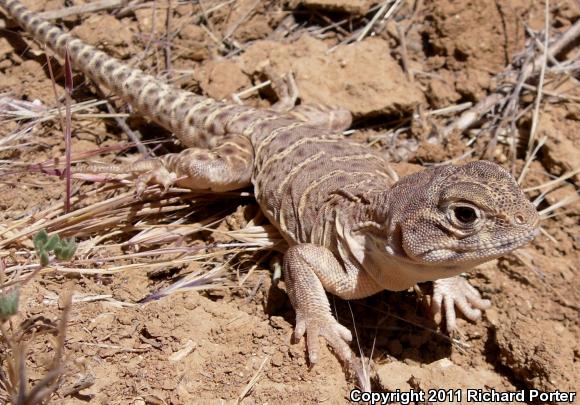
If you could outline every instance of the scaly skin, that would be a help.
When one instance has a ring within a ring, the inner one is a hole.
[[[365,297],[382,290],[404,290],[419,282],[435,280],[434,311],[438,318],[445,311],[448,331],[455,327],[455,305],[470,319],[476,320],[489,305],[465,280],[454,276],[511,251],[533,239],[537,232],[538,214],[509,173],[498,165],[485,161],[431,168],[398,180],[395,168],[367,146],[343,139],[335,131],[350,120],[343,117],[324,129],[322,125],[298,119],[296,115],[224,103],[173,88],[142,72],[132,68],[73,37],[27,10],[16,0],[0,0],[0,5],[39,42],[45,43],[62,57],[67,48],[75,67],[100,84],[110,89],[151,119],[170,130],[187,148],[183,152],[126,166],[93,167],[88,170],[135,175],[139,191],[151,182],[167,186],[174,184],[192,189],[231,190],[253,184],[257,201],[266,215],[290,244],[284,260],[285,279],[289,296],[296,312],[295,337],[301,338],[306,332],[309,358],[313,363],[319,358],[318,337],[323,336],[343,361],[349,362],[353,356],[348,344],[352,337],[350,331],[338,323],[331,314],[326,291],[345,299]],[[313,116],[305,109],[302,115]]]

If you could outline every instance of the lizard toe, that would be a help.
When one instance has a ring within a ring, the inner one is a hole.
[[[148,184],[156,184],[161,186],[164,193],[175,183],[176,179],[176,174],[168,171],[165,167],[161,166],[149,172],[141,174],[136,178],[135,185],[136,195],[140,197],[146,189]]]
[[[319,360],[320,346],[319,337],[323,337],[339,358],[342,361],[346,364],[350,362],[353,356],[349,344],[352,340],[352,335],[350,331],[331,317],[325,318],[313,318],[298,321],[294,332],[294,337],[299,339],[306,333],[306,338],[308,357],[311,364],[315,364]]]
[[[460,297],[455,301],[455,305],[461,312],[466,318],[472,321],[476,321],[480,319],[482,314],[481,310],[472,306],[465,297]]]
[[[464,279],[460,277],[453,277],[453,278],[437,280],[434,286],[434,292],[432,302],[432,306],[435,322],[439,324],[444,313],[446,320],[446,327],[448,332],[454,331],[456,327],[456,308],[468,319],[472,321],[476,321],[481,318],[482,311],[491,307],[491,302],[486,299],[482,299],[480,293]]]
[[[297,320],[295,329],[294,330],[293,338],[296,342],[300,341],[306,332],[306,322],[303,320]]]
[[[327,325],[320,331],[322,336],[323,336],[341,361],[345,364],[350,364],[353,354],[348,343],[352,340],[352,336],[349,330],[348,334],[345,338],[344,327],[337,322],[335,325]]]

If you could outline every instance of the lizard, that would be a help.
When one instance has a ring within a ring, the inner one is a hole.
[[[152,182],[166,188],[172,185],[198,190],[221,192],[252,186],[256,200],[267,219],[273,223],[289,245],[282,262],[286,289],[295,313],[294,341],[306,338],[306,353],[312,365],[320,359],[320,338],[324,339],[342,362],[352,364],[351,331],[339,323],[331,313],[327,292],[347,300],[363,298],[384,290],[401,291],[423,282],[434,281],[432,307],[436,320],[444,316],[448,333],[456,329],[456,307],[471,321],[476,321],[491,304],[460,275],[483,263],[499,257],[528,243],[539,233],[539,214],[511,174],[500,165],[487,161],[473,161],[461,165],[451,164],[436,166],[399,178],[396,166],[369,146],[344,138],[336,127],[350,121],[341,116],[327,126],[300,119],[288,113],[223,102],[173,87],[138,69],[131,67],[73,36],[29,10],[17,0],[0,0],[0,4],[13,19],[38,42],[45,44],[63,58],[67,51],[74,67],[99,84],[109,89],[144,115],[173,133],[185,147],[183,151],[124,165],[113,165],[91,169],[131,176],[135,181],[137,194]]]

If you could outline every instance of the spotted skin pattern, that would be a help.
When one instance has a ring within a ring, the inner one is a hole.
[[[435,167],[398,179],[396,165],[391,164],[368,146],[342,138],[338,130],[350,124],[350,117],[342,113],[332,115],[330,120],[319,120],[308,106],[294,112],[264,110],[221,102],[172,87],[141,71],[130,67],[65,32],[28,10],[17,0],[0,0],[0,6],[40,43],[46,44],[62,57],[67,48],[74,67],[98,83],[108,88],[143,114],[174,133],[186,149],[182,152],[123,166],[88,167],[93,171],[135,175],[138,192],[151,182],[168,187],[173,184],[197,190],[227,191],[253,185],[256,198],[266,216],[279,230],[290,246],[283,261],[287,291],[296,313],[295,339],[306,335],[309,359],[314,363],[319,357],[319,337],[323,337],[343,362],[350,363],[354,357],[348,344],[352,338],[351,332],[335,320],[331,313],[326,291],[348,300],[362,298],[383,290],[403,291],[419,282],[434,281],[433,310],[437,320],[444,314],[448,331],[455,329],[456,307],[469,319],[476,320],[490,304],[458,274],[511,251],[530,241],[538,232],[538,214],[509,173],[497,164],[483,161]]]

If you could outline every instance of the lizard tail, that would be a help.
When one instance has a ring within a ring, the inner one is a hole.
[[[216,141],[210,135],[223,135],[225,128],[211,128],[214,117],[228,108],[223,103],[179,89],[174,88],[139,69],[133,68],[112,57],[66,32],[23,6],[19,0],[0,0],[0,4],[19,25],[33,36],[39,42],[47,45],[63,59],[66,53],[70,56],[73,66],[98,83],[108,88],[145,115],[160,125],[175,133],[186,147],[213,147]],[[241,105],[238,109],[244,109]]]

